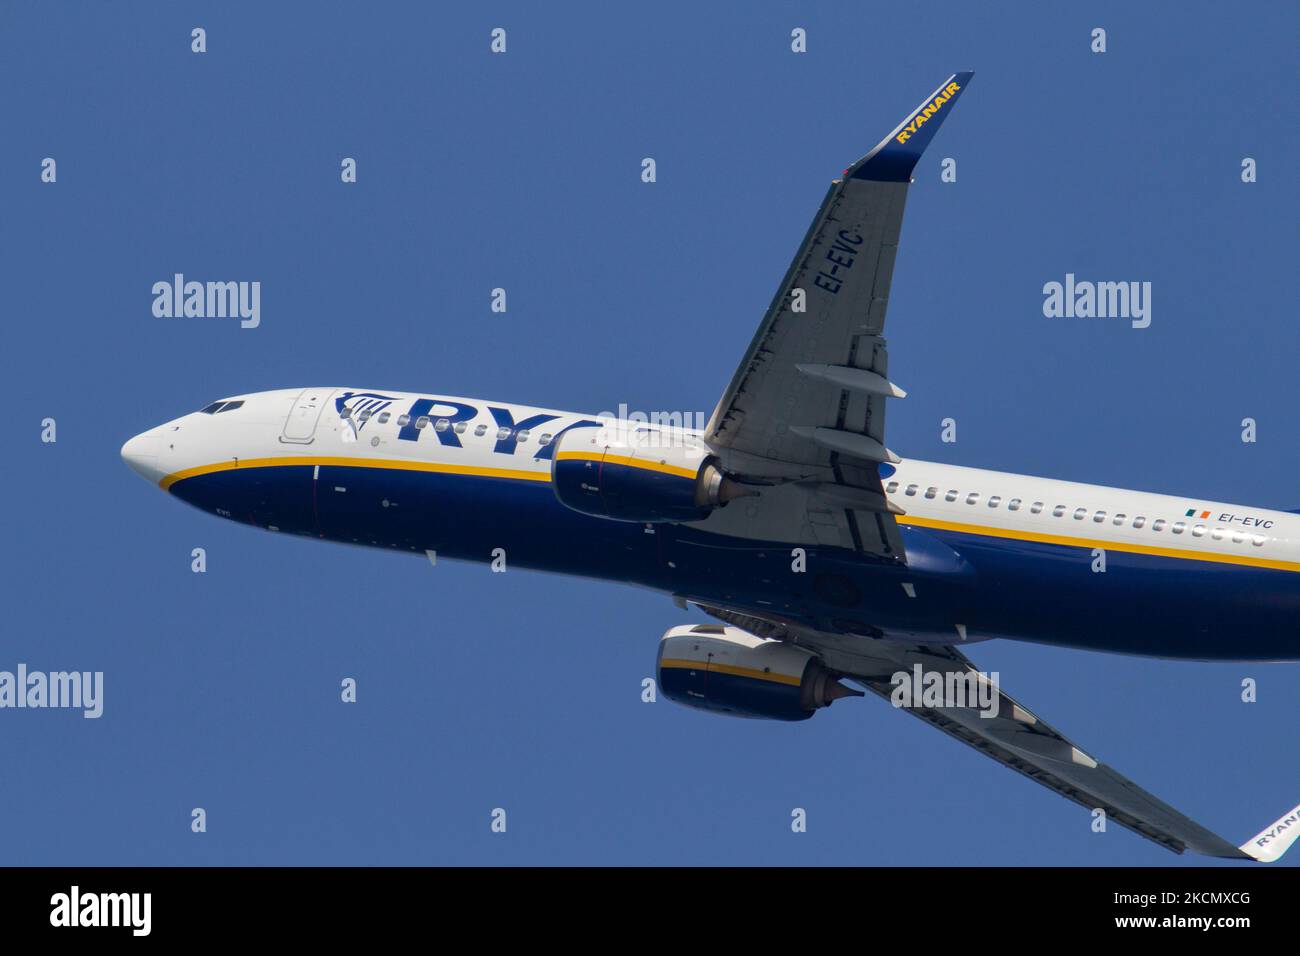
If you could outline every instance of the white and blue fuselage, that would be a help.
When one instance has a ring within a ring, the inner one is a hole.
[[[873,693],[1073,802],[1167,848],[1233,859],[1277,860],[1300,834],[1300,806],[1240,845],[1217,836],[1098,760],[1009,695],[955,645],[997,637],[1134,654],[1205,660],[1300,660],[1300,514],[901,459],[886,444],[886,406],[906,396],[888,375],[889,353],[883,334],[907,191],[922,152],[973,77],[954,72],[876,146],[832,183],[706,428],[695,430],[464,398],[329,387],[264,392],[225,399],[131,438],[121,450],[126,463],[148,480],[203,511],[278,533],[630,583],[661,591],[726,623],[673,626],[660,638],[655,680],[664,697],[694,709],[751,718],[801,722],[839,699]]]
[[[998,637],[1135,654],[1209,660],[1300,660],[1300,514],[911,460],[879,467],[907,551],[905,563],[852,550],[735,536],[708,520],[614,520],[577,510],[557,494],[557,476],[565,466],[613,472],[615,459],[583,453],[573,436],[603,426],[596,416],[469,399],[377,390],[324,388],[271,391],[233,397],[144,432],[125,444],[122,457],[140,475],[203,511],[275,532],[487,563],[502,548],[511,565],[643,585],[687,600],[864,639],[891,637],[954,644]],[[695,476],[678,467],[617,459],[651,480],[683,484]],[[710,452],[698,431],[656,429],[705,458]],[[603,495],[579,475],[573,487]],[[745,507],[743,498],[721,507]]]

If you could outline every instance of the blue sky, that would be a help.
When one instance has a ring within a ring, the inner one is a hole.
[[[654,592],[281,538],[212,519],[148,488],[117,457],[128,436],[230,393],[324,383],[466,395],[591,412],[618,407],[709,412],[732,373],[828,183],[956,69],[977,74],[915,173],[888,315],[892,375],[910,394],[890,409],[890,445],[905,456],[1283,508],[1300,507],[1294,284],[1297,239],[1294,5],[1118,4],[928,5],[914,12],[866,3],[582,5],[495,4],[459,13],[442,4],[19,4],[0,6],[0,80],[9,94],[0,164],[0,252],[7,267],[5,609],[0,668],[104,670],[105,714],[0,711],[0,862],[20,864],[421,864],[426,863],[1191,864],[1120,829],[1091,834],[1087,813],[878,701],[846,701],[798,726],[731,720],[639,700],[662,631],[695,618]],[[1300,707],[1297,667],[1171,663],[997,642],[971,652],[1015,696],[1102,759],[1222,835],[1239,842],[1300,800],[1300,773],[1289,741]],[[150,287],[173,274],[262,282],[262,326],[154,318]],[[1065,276],[1153,282],[1152,325],[1044,318],[1041,286]],[[358,704],[338,703],[340,679],[359,680]],[[508,53],[488,53],[489,30],[507,29]],[[489,291],[508,289],[509,313],[489,312]],[[1259,702],[1239,702],[1242,677],[1259,680]],[[190,808],[207,809],[208,833],[190,833]],[[808,30],[808,54],[790,53],[792,28]],[[339,182],[344,156],[358,159],[358,183]],[[493,807],[508,810],[507,834],[488,831]],[[208,573],[190,573],[191,548],[207,549]],[[958,160],[958,182],[939,182],[941,158]],[[942,418],[958,419],[958,443],[939,441]],[[208,53],[190,53],[192,27],[207,29]],[[42,158],[57,159],[58,183],[39,182]],[[1107,29],[1108,53],[1090,53],[1089,32]],[[44,417],[58,419],[57,444],[39,442]],[[808,832],[790,832],[791,808],[807,809]],[[1259,421],[1258,443],[1239,440],[1245,416]],[[1245,156],[1258,160],[1258,183],[1240,182]],[[656,158],[658,182],[639,181],[645,156]]]

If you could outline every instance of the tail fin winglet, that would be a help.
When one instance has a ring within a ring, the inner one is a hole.
[[[921,155],[973,76],[973,71],[963,71],[952,75],[870,152],[846,171],[846,178],[893,182],[907,182]]]
[[[1296,806],[1282,817],[1240,846],[1243,852],[1261,862],[1276,862],[1300,836],[1300,806]]]

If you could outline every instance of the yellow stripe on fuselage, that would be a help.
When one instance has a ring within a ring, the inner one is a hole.
[[[1300,562],[1281,561],[1268,558],[1164,547],[1000,528],[907,515],[896,518],[900,525],[951,531],[979,536],[1090,549],[1095,548],[1121,552],[1295,572],[1300,572]],[[320,456],[284,456],[219,462],[187,469],[166,476],[158,483],[164,491],[184,479],[236,469],[305,466],[331,466],[397,470],[542,482],[551,482],[550,472],[472,466],[420,461]],[[561,460],[606,461],[691,478],[695,478],[695,472],[664,464],[628,458],[573,451],[558,453]],[[746,675],[735,669],[725,672],[773,679],[759,672]],[[713,668],[722,669],[726,666],[714,664]]]
[[[188,478],[236,469],[303,466],[334,466],[412,471],[545,482],[550,482],[550,470],[541,472],[516,469],[503,469],[409,460],[374,459],[358,457],[288,456],[224,461],[183,470],[166,476],[158,483],[165,491],[176,483]]]
[[[932,528],[982,536],[1091,549],[1096,548],[1120,552],[1257,567],[1295,572],[1300,570],[1300,563],[1274,560],[1269,558],[1143,545],[1120,541],[1112,541],[1048,534],[980,525],[968,524],[907,515],[896,518],[898,524],[926,528]]]
[[[802,682],[802,676],[792,676],[713,662],[706,662],[681,659],[664,659],[660,661],[660,668],[701,670],[711,672],[717,672],[794,686],[799,686]]]
[[[558,460],[579,460],[619,465],[692,479],[698,474],[698,470],[687,469],[661,462],[622,456],[604,454],[600,452],[574,451],[560,451],[557,456]]]

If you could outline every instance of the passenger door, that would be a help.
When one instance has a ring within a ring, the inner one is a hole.
[[[286,419],[280,440],[285,443],[302,444],[309,444],[313,442],[317,425],[322,412],[335,389],[309,388],[302,391],[295,400]]]

